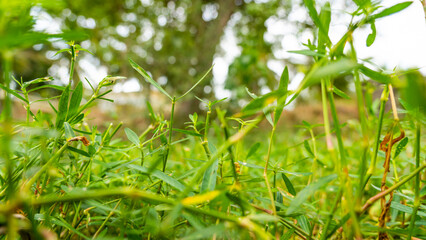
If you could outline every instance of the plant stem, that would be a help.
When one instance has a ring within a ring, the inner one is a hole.
[[[41,175],[42,174],[48,169],[55,160],[61,156],[63,152],[67,149],[68,145],[68,142],[66,142],[43,166],[43,167],[36,172],[23,186],[23,188],[24,192],[25,192],[29,191],[34,182],[38,180]]]
[[[171,145],[172,140],[173,126],[174,118],[174,114],[176,99],[177,98],[173,97],[172,102],[171,114],[169,123],[169,132],[168,139],[165,152],[164,154],[162,171],[165,172],[166,170],[167,163]],[[164,182],[160,182],[158,192],[160,192],[162,188],[162,183]]]
[[[273,142],[273,138],[275,133],[275,125],[272,129],[270,136],[268,149],[266,161],[264,169],[263,175],[268,192],[271,203],[271,206],[274,217],[275,216],[277,215],[276,211],[275,202],[273,194],[269,181],[267,173],[269,165],[270,156]]]
[[[385,87],[382,93],[380,106],[378,123],[373,153],[372,160],[370,164],[370,166],[367,172],[367,176],[365,180],[364,187],[366,186],[370,178],[374,172],[376,167],[377,157],[379,148],[381,132],[382,127],[383,123],[384,113],[385,109],[385,105],[388,99],[389,91],[388,87],[386,84]]]
[[[425,168],[426,168],[426,163],[423,163],[422,165],[417,168],[406,177],[404,178],[399,182],[385,190],[386,191],[381,192],[367,200],[367,201],[362,208],[362,212],[364,212],[376,201],[380,199],[390,193],[404,184],[412,178],[416,176]]]
[[[412,209],[411,219],[408,231],[409,233],[407,239],[411,240],[412,239],[412,235],[414,228],[416,219],[416,215],[419,207],[420,207],[420,171],[416,176],[414,190],[415,194],[413,210]],[[419,168],[420,164],[420,147],[421,129],[421,125],[420,120],[418,120],[416,130],[416,140],[415,144],[416,154],[416,168]]]
[[[172,140],[173,125],[174,119],[174,114],[176,99],[177,98],[173,97],[172,102],[171,115],[170,119],[168,140],[167,145],[166,152],[164,156],[163,165],[162,171],[165,172],[168,159],[169,152]]]
[[[333,94],[333,85],[329,79],[327,83],[328,96],[332,118],[335,126],[336,132],[335,132],[338,144],[338,147],[340,155],[340,167],[338,167],[339,171],[340,181],[341,187],[346,190],[344,192],[345,199],[347,203],[351,217],[353,218],[352,224],[358,239],[361,234],[360,228],[359,221],[355,213],[354,206],[352,202],[353,198],[352,193],[352,186],[349,176],[349,168],[348,170],[346,155],[342,136],[336,108]]]
[[[76,52],[74,43],[71,43],[70,48],[71,46],[71,61],[70,72],[69,81],[68,85],[71,85],[73,80],[73,76],[75,63],[76,59]]]
[[[122,199],[120,199],[117,203],[113,209],[108,215],[102,223],[101,225],[93,236],[92,239],[96,239],[99,234],[105,225],[112,216],[119,205],[121,203]]]
[[[334,214],[337,209],[339,203],[341,199],[343,191],[342,187],[340,187],[336,196],[334,203],[330,212],[328,216],[321,235],[320,240],[325,240],[327,236],[328,229],[330,225],[333,218]]]
[[[359,209],[361,206],[362,197],[364,192],[364,177],[367,166],[366,167],[367,161],[367,156],[369,152],[369,147],[368,128],[366,120],[366,117],[364,105],[364,100],[362,90],[362,86],[361,84],[359,70],[355,68],[353,73],[355,82],[355,86],[357,99],[357,105],[358,113],[360,121],[362,134],[362,154],[358,174],[359,178],[359,182],[358,191],[356,199],[356,207]],[[352,59],[357,62],[357,56],[353,42],[352,37],[350,41]]]

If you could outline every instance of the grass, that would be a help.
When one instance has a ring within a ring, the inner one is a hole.
[[[52,105],[51,98],[43,99],[53,108],[54,114],[31,111],[29,93],[35,89],[32,84],[48,81],[52,78],[40,78],[26,83],[14,79],[21,89],[11,90],[7,84],[0,86],[7,94],[7,100],[12,96],[23,103],[27,113],[26,121],[20,122],[12,119],[9,105],[3,110],[0,132],[1,167],[0,208],[0,239],[41,239],[45,236],[61,239],[153,239],[173,238],[194,239],[378,239],[425,238],[424,175],[425,163],[421,129],[425,122],[423,94],[417,90],[421,88],[422,76],[412,72],[391,74],[366,67],[367,63],[357,58],[351,34],[361,26],[374,24],[375,20],[402,10],[410,3],[401,3],[385,10],[374,4],[359,4],[359,9],[351,15],[359,21],[350,23],[347,33],[334,45],[329,39],[328,33],[331,20],[330,4],[326,3],[318,14],[313,1],[305,0],[309,14],[317,27],[316,44],[309,42],[305,50],[295,52],[313,57],[314,63],[297,90],[289,91],[287,87],[290,80],[288,70],[284,68],[277,89],[262,96],[256,96],[247,91],[254,99],[235,115],[226,114],[222,100],[208,101],[200,99],[208,108],[204,114],[192,114],[188,116],[187,128],[178,129],[174,111],[180,100],[185,97],[208,75],[211,69],[182,96],[177,97],[167,92],[151,78],[149,74],[133,60],[129,62],[137,72],[170,100],[171,116],[167,119],[147,104],[151,121],[146,129],[122,129],[123,123],[111,125],[103,131],[86,123],[89,108],[97,101],[108,101],[109,87],[124,77],[107,76],[95,87],[88,94],[81,83],[76,83],[73,74],[78,51],[86,51],[72,41],[69,48],[62,51],[71,54],[70,78],[67,86],[43,85],[61,91],[57,106]],[[298,130],[290,133],[277,131],[284,110],[304,89],[320,83],[324,122],[320,124],[303,121]],[[359,120],[342,123],[335,102],[336,97],[351,98],[347,94],[336,88],[334,83],[343,74],[354,81]],[[367,80],[376,81],[383,90],[378,109],[365,104],[372,98],[371,91],[365,91]],[[394,88],[407,93],[400,98],[395,97]],[[115,136],[123,130],[127,139]],[[366,40],[370,46],[374,41],[374,35]],[[387,102],[391,103],[391,111],[384,108]],[[344,53],[345,44],[349,46],[349,53]],[[404,108],[398,109],[397,102]]]

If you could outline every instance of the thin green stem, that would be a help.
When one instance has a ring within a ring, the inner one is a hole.
[[[73,81],[73,76],[75,64],[76,58],[76,51],[74,43],[71,43],[70,48],[71,46],[71,61],[70,72],[69,81],[68,85],[71,85]]]
[[[356,200],[357,209],[361,207],[362,196],[364,192],[364,177],[366,169],[368,151],[369,147],[368,128],[366,120],[365,107],[364,100],[362,90],[362,86],[361,84],[359,71],[356,67],[353,72],[355,83],[355,87],[357,99],[357,105],[358,113],[360,121],[362,134],[362,153],[359,170],[358,174],[359,178],[359,185]],[[357,56],[353,42],[352,37],[350,41],[352,59],[357,62]]]
[[[63,152],[67,149],[68,145],[68,142],[67,142],[47,161],[43,167],[36,172],[25,184],[23,187],[24,191],[25,192],[29,191],[31,187],[48,168],[52,165],[55,160],[61,156]]]
[[[415,224],[417,211],[420,206],[420,171],[416,176],[414,189],[415,195],[414,201],[414,205],[411,216],[411,219],[408,231],[409,233],[407,239],[411,240]],[[416,168],[419,168],[420,164],[420,146],[421,130],[421,126],[420,119],[417,123],[416,132],[416,140],[415,144],[416,154]]]
[[[271,202],[271,206],[274,217],[275,216],[277,215],[276,211],[275,202],[272,190],[269,182],[268,175],[268,170],[271,152],[273,143],[273,139],[275,132],[275,126],[274,126],[271,132],[270,136],[268,149],[266,161],[264,169],[263,175],[268,192],[269,197]]]
[[[329,213],[321,235],[320,240],[325,240],[327,237],[328,228],[329,228],[335,212],[336,212],[338,205],[341,200],[343,191],[342,187],[340,187],[337,194],[335,199],[331,210]]]
[[[163,161],[162,171],[164,172],[166,171],[167,163],[169,155],[172,140],[173,126],[174,118],[174,114],[176,99],[177,98],[173,97],[172,102],[171,114],[169,124],[169,132],[168,139],[165,152],[164,154]],[[160,182],[158,192],[160,192],[162,188],[162,183],[164,182]]]
[[[176,100],[175,96],[172,100],[171,117],[170,116],[169,127],[169,132],[167,145],[166,152],[164,156],[163,162],[163,166],[162,171],[165,172],[167,164],[168,158],[169,153],[172,140],[173,125],[174,119],[174,113]]]
[[[387,189],[372,197],[365,203],[362,209],[362,212],[365,212],[373,203],[390,193],[404,184],[412,178],[416,176],[425,168],[426,168],[426,163],[423,163],[422,165],[417,168],[411,173],[400,181]]]
[[[350,214],[353,219],[352,223],[352,227],[353,227],[358,238],[361,234],[359,222],[358,218],[357,218],[352,200],[353,200],[352,191],[352,185],[349,176],[349,172],[343,140],[341,131],[334,99],[333,90],[333,85],[330,80],[327,83],[327,89],[330,108],[331,113],[335,127],[336,132],[335,132],[337,140],[340,157],[340,165],[337,169],[339,170],[340,181],[341,187],[347,191],[344,191],[345,199],[347,201],[347,205],[349,209]]]
[[[122,200],[121,198],[116,204],[112,211],[110,211],[110,212],[103,222],[102,223],[96,232],[93,236],[92,239],[96,239],[99,234],[110,218],[111,218],[115,211],[118,207],[120,204]]]
[[[388,87],[386,84],[385,87],[382,93],[380,101],[381,101],[380,106],[378,123],[373,152],[372,160],[369,167],[365,181],[364,186],[364,188],[367,184],[370,178],[374,172],[375,171],[378,153],[380,141],[382,125],[383,125],[383,121],[385,108],[385,105],[388,99],[389,91]]]

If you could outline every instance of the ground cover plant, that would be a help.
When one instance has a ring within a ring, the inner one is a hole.
[[[183,129],[174,117],[176,107],[181,99],[191,97],[191,91],[210,74],[210,69],[182,95],[175,96],[165,90],[132,58],[128,64],[143,78],[170,100],[170,116],[156,112],[147,101],[151,124],[145,129],[123,128],[123,123],[112,125],[103,130],[86,122],[93,104],[99,101],[109,101],[110,86],[125,78],[120,76],[107,76],[97,85],[84,90],[82,82],[74,82],[74,67],[79,54],[91,54],[74,42],[69,42],[69,48],[61,51],[71,57],[69,82],[66,86],[36,85],[53,79],[48,77],[26,82],[13,78],[19,89],[11,89],[8,84],[0,84],[6,96],[1,122],[0,135],[1,172],[0,179],[0,238],[9,239],[274,239],[425,239],[425,232],[424,177],[426,164],[421,130],[425,122],[425,79],[416,70],[387,72],[379,70],[366,60],[357,58],[352,35],[359,27],[371,26],[372,32],[365,41],[370,46],[375,38],[375,21],[401,11],[412,3],[406,2],[387,8],[365,1],[356,1],[359,9],[351,14],[353,20],[338,43],[332,44],[328,33],[331,20],[330,3],[325,3],[318,12],[314,1],[304,0],[309,14],[317,28],[315,39],[305,44],[306,49],[293,52],[312,57],[314,63],[295,92],[287,90],[290,80],[288,69],[284,67],[278,86],[271,92],[259,97],[247,90],[253,100],[237,113],[229,115],[224,107],[224,101],[199,99],[206,107],[206,112],[189,114]],[[283,111],[304,90],[313,85],[320,85],[324,119],[322,124],[303,121],[293,132],[278,132],[280,118],[285,118]],[[359,120],[341,123],[335,102],[335,97],[350,98],[348,94],[335,87],[334,82],[341,76],[348,77],[354,86]],[[29,94],[41,88],[54,88],[60,95],[42,99],[53,108],[54,114],[31,111]],[[24,121],[13,120],[10,106],[12,97],[23,104],[28,114]],[[380,99],[374,100],[371,92],[375,89],[382,91]],[[126,138],[116,137],[123,130]]]

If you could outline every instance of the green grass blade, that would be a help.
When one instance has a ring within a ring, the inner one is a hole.
[[[399,12],[408,7],[414,2],[411,1],[407,1],[405,2],[399,3],[391,7],[385,9],[379,13],[372,16],[372,19],[376,19],[385,17],[396,13]]]
[[[18,91],[15,91],[7,87],[0,83],[0,88],[1,88],[8,93],[11,94],[21,100],[28,104],[29,102],[23,97],[16,92]]]
[[[293,213],[297,210],[298,210],[301,205],[311,196],[319,189],[327,184],[336,178],[337,176],[338,175],[334,174],[319,179],[315,182],[311,184],[306,187],[296,195],[296,196],[291,202],[289,207],[286,212],[286,215],[289,215]]]
[[[361,66],[360,69],[361,73],[362,73],[373,80],[383,84],[389,84],[391,81],[391,77],[387,74],[385,74],[381,72],[375,71],[365,66]]]
[[[165,95],[171,100],[172,100],[172,98],[157,82],[152,79],[146,71],[131,59],[129,59],[129,61],[131,65],[137,72],[143,76],[145,80],[151,84],[161,92]]]
[[[71,98],[69,105],[68,116],[67,114],[67,119],[70,119],[74,117],[74,116],[77,112],[79,107],[82,100],[83,94],[83,87],[82,82],[79,82],[73,92]]]
[[[151,175],[163,181],[179,191],[183,191],[185,188],[185,186],[180,182],[174,178],[166,174],[161,171],[157,170],[153,170],[151,173]],[[145,167],[133,164],[130,164],[129,167],[133,169],[137,170],[144,174],[149,174],[149,169]]]
[[[216,185],[217,178],[218,164],[219,160],[217,158],[217,160],[213,162],[213,164],[208,167],[203,176],[202,183],[201,182],[200,192],[203,193],[208,191],[212,191],[215,189]],[[209,143],[210,152],[214,153],[215,151],[216,153],[216,148],[211,144]]]
[[[58,108],[58,110],[56,120],[56,128],[58,129],[62,128],[68,113],[68,106],[69,98],[70,86],[68,85],[63,92],[59,101]]]
[[[125,128],[124,130],[127,137],[131,142],[137,146],[141,145],[140,144],[140,140],[138,136],[135,132],[128,128]]]
[[[331,42],[328,36],[328,31],[323,25],[318,15],[317,11],[315,7],[315,1],[313,0],[303,0],[303,1],[306,6],[307,7],[309,16],[310,16],[315,24],[319,29],[320,33],[321,31],[324,38],[327,43]]]
[[[66,140],[67,139],[75,137],[75,134],[72,128],[68,122],[64,122],[65,136]]]
[[[294,196],[298,195],[297,194],[297,192],[295,190],[293,185],[290,180],[285,174],[286,173],[281,173],[282,179],[283,179],[289,193],[293,195]]]

